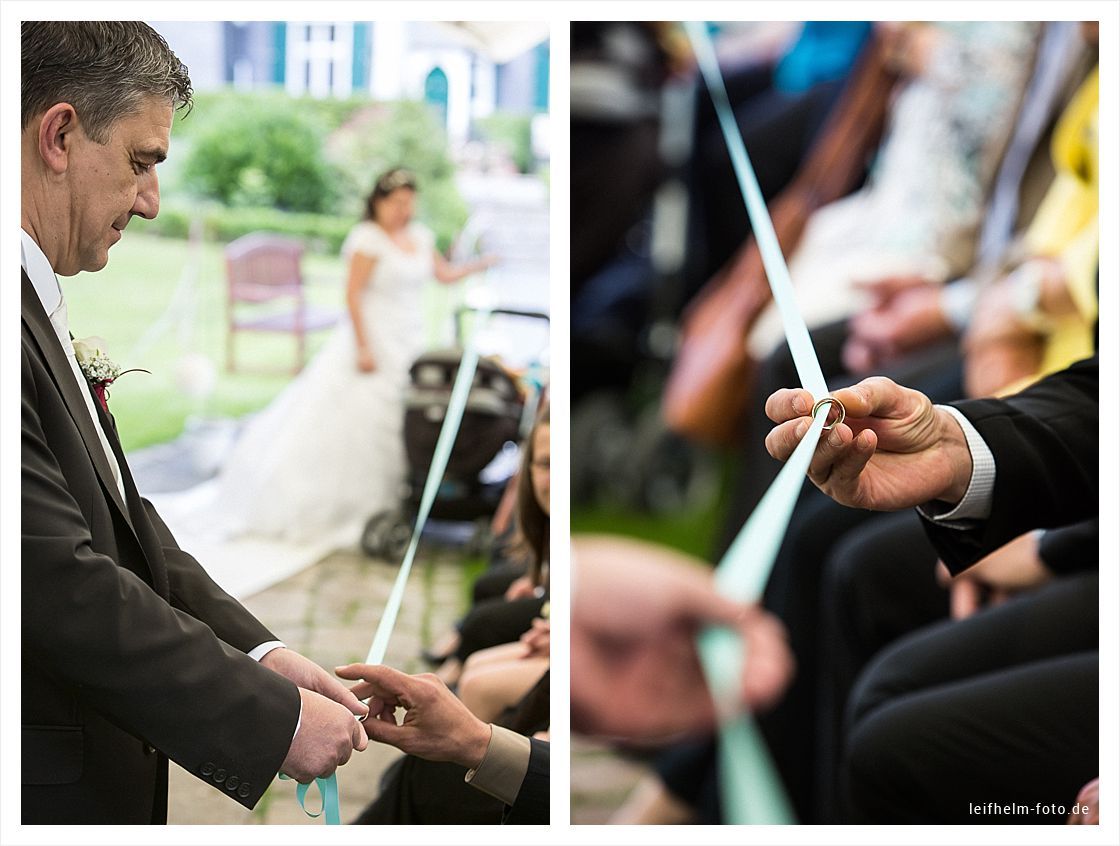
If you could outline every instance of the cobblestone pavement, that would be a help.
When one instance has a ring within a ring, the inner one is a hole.
[[[643,775],[651,770],[647,765],[621,755],[610,747],[573,736],[571,744],[571,821],[573,825],[608,824],[612,815],[623,803]]]
[[[336,552],[306,570],[247,599],[244,604],[288,645],[327,669],[364,659],[397,570],[387,562],[369,559],[356,550]],[[418,656],[421,646],[435,640],[463,611],[465,590],[459,555],[452,550],[424,548],[413,570],[385,663],[411,673],[426,670]],[[170,777],[169,824],[322,824],[305,816],[296,802],[294,783],[276,780],[251,812],[172,763]],[[401,754],[390,747],[371,743],[365,752],[357,754],[338,772],[343,823],[348,822],[377,794],[381,774]],[[315,789],[308,795],[308,807],[319,806]]]

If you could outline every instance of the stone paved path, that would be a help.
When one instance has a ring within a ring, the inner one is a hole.
[[[622,804],[643,775],[651,770],[648,765],[621,755],[610,747],[573,736],[571,746],[571,821],[573,825],[609,824],[612,815]]]
[[[364,659],[397,570],[387,562],[370,559],[357,552],[344,551],[333,554],[310,568],[246,600],[245,605],[291,647],[327,668]],[[459,556],[453,550],[424,548],[413,572],[385,663],[408,672],[426,671],[418,657],[420,647],[438,637],[463,611],[465,591]],[[169,824],[322,824],[305,816],[294,799],[294,783],[275,781],[255,809],[251,812],[173,764],[170,779]],[[390,747],[372,744],[362,753],[358,753],[338,772],[343,822],[351,821],[376,794],[381,773],[401,754]],[[318,807],[314,789],[307,800],[310,807]]]

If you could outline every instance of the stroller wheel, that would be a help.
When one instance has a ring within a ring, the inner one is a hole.
[[[360,542],[362,550],[371,557],[387,559],[392,562],[397,562],[403,558],[411,538],[412,527],[399,510],[379,512],[371,517],[364,528]]]

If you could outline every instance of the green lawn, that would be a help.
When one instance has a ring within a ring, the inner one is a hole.
[[[82,274],[63,281],[71,329],[76,338],[94,335],[106,339],[109,354],[123,369],[142,368],[151,373],[127,373],[111,388],[111,404],[126,451],[177,438],[189,416],[240,416],[264,407],[290,380],[290,373],[225,373],[225,288],[223,244],[204,243],[192,249],[187,241],[161,238],[141,233],[143,222],[138,219],[111,252],[108,267],[94,274]],[[285,369],[294,361],[295,339],[286,335],[238,333],[238,366]],[[306,253],[303,266],[310,301],[343,306],[345,267],[340,257]],[[197,399],[184,392],[180,371],[184,355],[201,353],[211,362],[217,378],[211,394]],[[429,341],[436,337],[437,327],[447,325],[455,291],[434,286],[426,294],[426,318]],[[192,296],[180,299],[172,309],[177,288],[184,277],[195,279]],[[324,331],[312,336],[308,350],[315,351],[330,333]]]
[[[571,513],[571,530],[573,534],[598,533],[629,536],[676,549],[704,560],[711,560],[714,542],[722,516],[717,502],[669,515],[646,513],[620,506],[573,506]]]

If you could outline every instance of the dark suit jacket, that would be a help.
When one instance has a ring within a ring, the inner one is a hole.
[[[1039,557],[1048,569],[1055,574],[1065,575],[1088,571],[1097,570],[1099,566],[1099,518],[1094,519],[1044,532],[1039,542]]]
[[[528,769],[519,792],[513,804],[509,806],[503,818],[503,824],[548,824],[550,820],[549,799],[549,790],[550,778],[549,774],[550,746],[549,742],[531,738],[531,749]]]
[[[923,520],[928,536],[951,572],[956,574],[1027,530],[1065,526],[1095,517],[1098,511],[1099,450],[1098,359],[1094,356],[1044,379],[1013,396],[1001,400],[987,399],[953,403],[970,420],[991,450],[995,459],[996,473],[990,517],[965,530],[942,527]]]
[[[97,409],[122,473],[128,502],[122,501],[73,373],[27,274],[22,275],[21,448],[22,486],[22,823],[145,823],[166,821],[167,757],[249,808],[256,803],[280,767],[290,745],[301,707],[297,687],[248,657],[245,652],[276,637],[214,583],[192,557],[181,551],[149,502],[139,497],[109,415]]]

